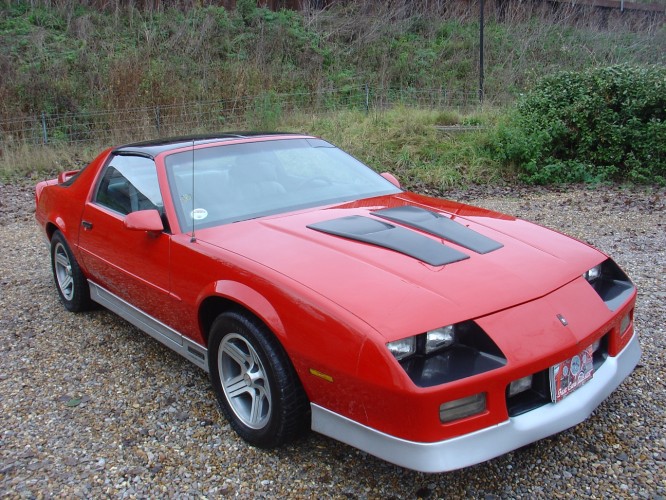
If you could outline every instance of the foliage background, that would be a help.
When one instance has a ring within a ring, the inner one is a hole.
[[[55,113],[113,109],[253,95],[270,90],[278,93],[316,90],[364,84],[383,87],[428,88],[475,91],[478,86],[478,15],[472,3],[453,0],[444,11],[435,5],[423,10],[404,7],[411,2],[350,2],[328,10],[299,12],[286,10],[276,12],[256,7],[253,0],[240,0],[236,11],[214,6],[187,8],[138,9],[132,6],[100,11],[79,2],[64,0],[47,7],[24,1],[0,5],[0,119],[23,113]],[[647,16],[635,27],[632,18],[607,19],[605,29],[594,13],[529,9],[530,2],[514,2],[500,14],[490,7],[486,24],[486,89],[489,96],[513,97],[531,87],[539,77],[560,69],[573,70],[618,63],[666,64],[666,30]]]
[[[239,0],[236,11],[202,2],[162,2],[160,8],[138,8],[139,2],[105,1],[103,10],[76,0],[0,2],[0,122],[55,115],[76,115],[199,102],[256,97],[246,115],[248,128],[287,129],[318,133],[351,150],[377,168],[399,171],[417,185],[446,186],[459,183],[521,178],[530,182],[656,179],[640,152],[663,151],[662,126],[646,120],[640,135],[655,138],[629,154],[616,152],[591,160],[538,150],[549,141],[519,131],[538,123],[537,112],[520,115],[546,96],[524,98],[543,76],[566,70],[571,76],[589,69],[622,64],[640,68],[666,65],[666,29],[658,16],[606,14],[581,6],[552,7],[548,2],[487,1],[485,106],[477,109],[416,110],[403,108],[365,113],[336,110],[335,116],[314,116],[305,109],[300,117],[287,116],[279,96],[285,93],[352,92],[362,86],[410,91],[430,89],[473,95],[478,88],[478,5],[464,1],[359,1],[340,3],[326,10],[272,11],[257,7],[254,0]],[[3,176],[64,168],[91,155],[100,145],[35,151],[34,146],[5,152],[0,132],[0,170]],[[437,132],[432,125],[481,124],[485,130],[459,134]],[[515,112],[510,105],[516,98],[522,103]]]
[[[521,179],[531,183],[570,182],[627,181],[664,184],[666,180],[666,68],[662,66],[639,67],[623,65],[617,65],[578,72],[565,71],[543,79],[532,91],[519,101],[515,109],[499,127],[491,145],[491,155],[507,166],[515,166],[521,173]]]

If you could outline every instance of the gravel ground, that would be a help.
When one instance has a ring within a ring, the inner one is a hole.
[[[609,187],[553,189],[500,188],[448,193],[450,197],[513,214],[560,230],[591,243],[612,255],[640,287],[636,321],[644,354],[640,365],[622,386],[582,425],[488,462],[461,471],[430,475],[404,470],[315,433],[282,450],[262,451],[249,447],[234,434],[217,409],[205,373],[104,309],[80,315],[67,313],[57,299],[50,272],[47,249],[34,221],[31,187],[0,185],[0,413],[0,496],[7,497],[233,497],[459,498],[574,497],[609,498],[621,497],[666,498],[665,336],[666,314],[666,190]]]

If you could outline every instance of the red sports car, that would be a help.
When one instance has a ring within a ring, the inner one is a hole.
[[[222,411],[241,438],[258,447],[276,447],[310,428],[401,466],[432,473],[474,465],[580,423],[629,375],[641,357],[633,323],[636,288],[614,261],[587,245],[553,231],[499,213],[403,191],[391,174],[379,175],[349,155],[321,139],[299,134],[229,134],[136,143],[108,149],[84,169],[36,185],[36,216],[49,242],[56,288],[66,309],[83,312],[93,301],[108,308],[208,372]]]

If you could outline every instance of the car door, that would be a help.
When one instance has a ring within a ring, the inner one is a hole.
[[[164,315],[159,312],[169,309],[169,265],[170,235],[167,228],[159,233],[126,229],[124,222],[126,215],[139,210],[156,209],[163,215],[163,205],[155,163],[151,158],[127,155],[114,155],[102,171],[92,196],[84,208],[79,235],[79,244],[83,262],[93,281],[126,301],[158,319]],[[163,223],[167,222],[166,217],[162,215]]]

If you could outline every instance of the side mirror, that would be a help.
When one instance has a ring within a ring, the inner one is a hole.
[[[402,188],[401,187],[399,180],[392,174],[388,172],[384,172],[384,173],[379,174],[386,179],[398,188]]]
[[[124,222],[124,227],[129,230],[144,231],[155,233],[156,232],[162,232],[164,228],[159,212],[153,208],[149,210],[143,210],[132,212],[126,215]]]

